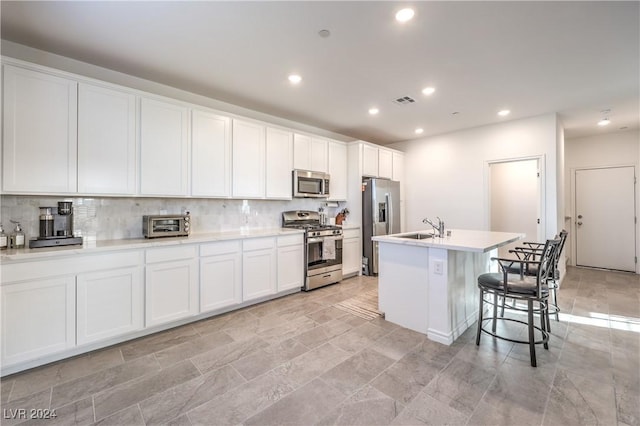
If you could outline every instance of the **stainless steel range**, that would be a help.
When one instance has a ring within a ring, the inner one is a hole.
[[[282,221],[283,227],[288,228],[304,229],[306,250],[305,258],[306,268],[306,278],[303,290],[307,291],[341,281],[342,277],[342,228],[331,225],[321,225],[320,213],[313,211],[288,211],[282,213]]]

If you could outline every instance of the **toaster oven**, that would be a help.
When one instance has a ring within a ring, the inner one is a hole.
[[[146,238],[171,237],[184,236],[189,236],[191,226],[189,213],[182,215],[147,215],[143,216],[143,236]]]

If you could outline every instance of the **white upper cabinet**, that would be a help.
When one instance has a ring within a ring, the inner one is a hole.
[[[379,152],[378,148],[368,145],[364,144],[362,152],[362,172],[363,176],[378,177],[378,167],[379,163],[378,158]]]
[[[141,98],[140,138],[141,163],[140,178],[140,194],[145,195],[172,196],[188,196],[188,162],[189,158],[188,127],[188,109],[184,106],[163,101]]]
[[[192,140],[191,165],[192,180],[191,185],[191,195],[207,197],[227,197],[231,195],[231,153],[232,149],[231,132],[231,119],[223,116],[200,110],[192,110],[192,121],[191,136]]]
[[[400,153],[393,152],[392,163],[393,161],[393,174],[392,179],[396,181],[404,181],[404,155]]]
[[[328,141],[324,139],[305,135],[295,134],[294,137],[294,169],[308,170],[327,173],[328,169]]]
[[[330,141],[328,145],[328,160],[330,179],[330,193],[329,200],[338,201],[347,200],[347,148],[345,144],[338,142]]]
[[[80,83],[78,95],[78,193],[135,195],[136,189],[136,97],[132,94],[104,87]]]
[[[233,160],[233,197],[264,198],[265,194],[265,126],[256,123],[237,120],[233,120],[233,152],[232,156]]]
[[[391,179],[393,176],[393,166],[392,161],[393,153],[394,152],[382,149],[378,149],[378,176],[382,178],[386,178]]]
[[[3,189],[10,192],[73,193],[77,191],[77,83],[71,80],[36,71],[4,65],[3,128]]]
[[[292,199],[292,180],[293,158],[293,136],[292,132],[273,128],[266,128],[266,197],[278,199]]]
[[[306,135],[294,134],[294,169],[307,170],[311,170],[311,137]]]
[[[320,138],[312,137],[311,140],[311,170],[325,173],[328,172],[328,141]]]

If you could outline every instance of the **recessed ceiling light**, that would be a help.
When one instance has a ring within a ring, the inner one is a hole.
[[[318,32],[319,36],[323,38],[328,38],[331,34],[329,30],[323,29]]]
[[[412,19],[414,15],[414,10],[410,8],[404,8],[406,9],[402,9],[396,13],[395,17],[397,21],[402,22],[406,22]]]
[[[370,108],[368,112],[369,112],[370,115],[375,115],[379,113],[379,109],[374,107],[373,107],[371,108]]]
[[[288,76],[288,80],[293,84],[298,84],[301,82],[302,78],[300,75],[294,74],[292,74]]]
[[[502,110],[497,113],[500,116],[506,116],[510,114],[510,110],[505,110],[507,109],[503,110]]]
[[[416,134],[422,134],[424,131],[424,129],[422,128],[416,128],[415,131]]]
[[[611,121],[607,118],[604,118],[598,122],[597,125],[600,126],[605,126],[609,124],[610,124]]]
[[[435,88],[431,87],[427,87],[421,90],[424,95],[431,95],[435,92]]]

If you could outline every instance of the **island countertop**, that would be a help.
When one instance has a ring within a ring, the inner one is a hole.
[[[371,237],[373,241],[396,244],[445,249],[450,250],[476,252],[487,252],[499,247],[516,241],[525,237],[523,233],[513,233],[475,230],[453,229],[447,231],[450,235],[440,238],[433,235],[433,231],[419,231]],[[429,235],[433,236],[422,239],[412,238],[405,237],[413,234]]]

